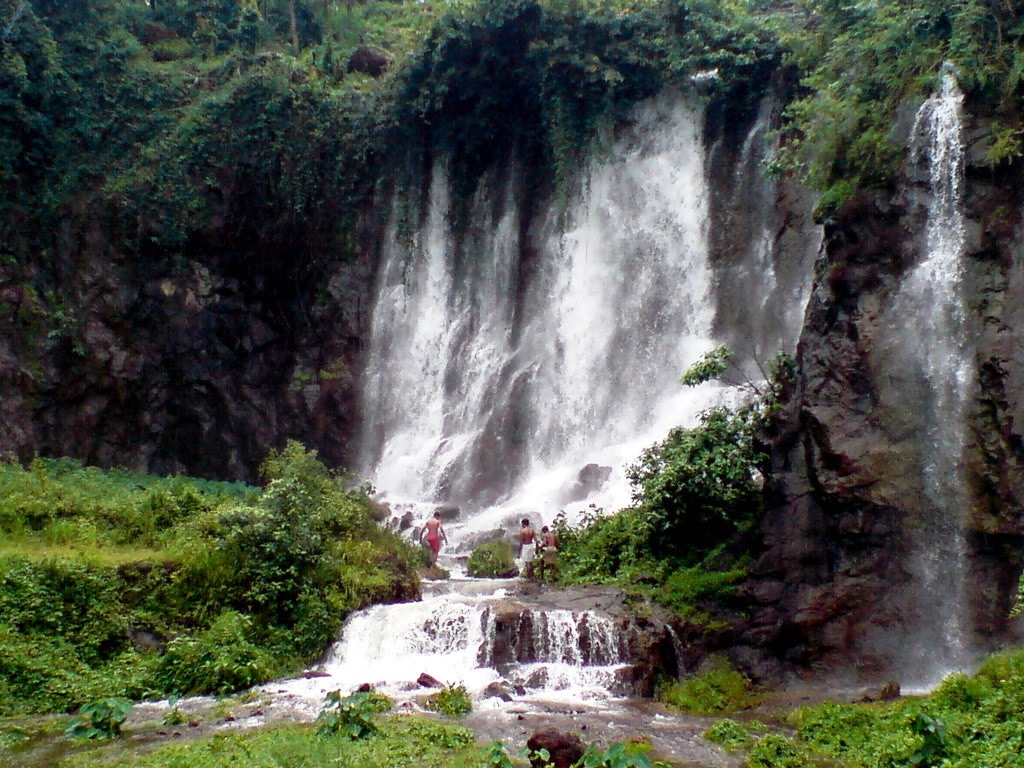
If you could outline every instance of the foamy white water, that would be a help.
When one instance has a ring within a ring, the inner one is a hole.
[[[631,501],[624,468],[672,427],[695,422],[698,413],[718,401],[720,387],[686,390],[677,383],[681,372],[716,342],[711,333],[714,311],[707,241],[708,199],[701,106],[679,96],[668,96],[638,109],[631,128],[582,170],[580,186],[565,211],[551,211],[528,236],[533,258],[525,265],[519,225],[523,202],[510,174],[484,178],[471,204],[469,232],[458,236],[450,221],[450,194],[444,166],[434,168],[427,211],[410,239],[398,235],[397,217],[389,231],[374,318],[366,388],[367,435],[363,460],[368,475],[389,501],[454,502],[473,511],[464,533],[495,527],[527,511],[548,520],[561,508],[573,516],[592,504],[613,511]],[[578,474],[588,463],[605,467],[605,479],[581,489]]]
[[[521,703],[588,702],[598,707],[614,698],[608,691],[615,688],[617,672],[627,666],[616,625],[607,617],[591,612],[574,613],[566,610],[523,611],[521,625],[498,651],[494,611],[509,608],[504,589],[493,582],[476,582],[490,588],[480,594],[467,594],[474,590],[428,595],[422,602],[374,606],[354,614],[344,626],[341,640],[333,646],[327,660],[307,677],[269,684],[266,688],[304,702],[309,711],[317,711],[327,693],[336,689],[347,693],[366,683],[400,701],[419,701],[432,691],[416,684],[423,672],[448,685],[463,685],[479,700],[488,684],[503,680]]]
[[[963,461],[966,438],[966,408],[973,381],[973,364],[967,348],[962,288],[966,222],[963,211],[963,96],[951,66],[943,69],[940,90],[919,109],[912,135],[911,161],[926,160],[929,168],[930,194],[925,232],[925,258],[905,279],[893,307],[900,322],[905,364],[911,369],[917,366],[924,387],[923,432],[926,439],[922,458],[924,505],[922,530],[915,533],[915,551],[910,567],[920,592],[920,604],[928,606],[904,667],[912,685],[935,686],[949,672],[961,669],[970,661],[965,611],[966,549],[963,526],[968,499]]]

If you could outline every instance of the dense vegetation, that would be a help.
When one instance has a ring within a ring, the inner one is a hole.
[[[467,574],[473,577],[490,578],[507,576],[515,572],[515,564],[511,545],[506,541],[495,541],[482,544],[473,550],[467,563]]]
[[[1024,703],[1024,654],[1016,652],[989,658],[974,677],[959,674],[948,677],[933,694],[926,697],[912,697],[881,704],[827,704],[798,709],[786,716],[784,725],[796,730],[792,738],[760,723],[750,723],[750,729],[731,719],[715,723],[704,736],[732,750],[746,750],[749,768],[813,768],[820,765],[838,765],[850,768],[923,768],[940,765],[945,768],[1006,767],[1020,766],[1024,757],[1024,734],[1019,717]]]
[[[761,86],[758,74],[778,58],[777,46],[739,3],[655,2],[644,4],[495,0],[422,4],[384,1],[359,4],[296,0],[292,2],[96,0],[88,3],[4,0],[0,64],[0,243],[5,257],[44,263],[53,256],[55,225],[83,208],[106,221],[110,233],[145,259],[142,268],[160,268],[165,258],[209,248],[210,225],[217,220],[235,236],[258,233],[280,247],[310,220],[336,222],[335,242],[344,243],[356,206],[370,195],[383,174],[416,169],[434,147],[454,154],[457,181],[464,189],[488,165],[516,146],[542,181],[555,179],[601,125],[636,101],[705,70],[718,69],[720,88],[745,93]],[[351,56],[361,45],[376,53],[391,74],[374,81]],[[295,7],[297,23],[292,30],[287,6]]]
[[[941,69],[948,62],[976,111],[985,111],[996,117],[988,155],[994,164],[1022,155],[1020,116],[1024,91],[1024,57],[1020,47],[1024,33],[1024,3],[1008,0],[927,0],[910,4],[893,0],[848,3],[829,0],[800,0],[792,4],[788,22],[781,23],[778,30],[789,61],[800,74],[801,90],[787,108],[789,130],[782,165],[802,176],[813,186],[826,192],[823,213],[844,201],[858,188],[891,183],[905,154],[904,138],[896,130],[897,111],[907,98],[919,98],[936,89]]]
[[[628,472],[633,485],[633,505],[609,517],[596,511],[575,528],[558,521],[562,579],[573,582],[609,582],[644,593],[691,621],[714,626],[715,620],[707,610],[727,600],[744,574],[744,539],[760,516],[762,500],[756,477],[765,459],[757,441],[758,431],[763,428],[795,374],[794,360],[780,353],[769,362],[767,384],[750,392],[750,400],[738,407],[719,406],[703,414],[697,427],[673,429],[665,440],[645,450]],[[727,370],[731,353],[721,346],[707,354],[684,374],[682,383],[691,387],[721,376]]]
[[[796,81],[780,167],[796,172],[837,200],[857,187],[888,182],[902,153],[892,125],[900,103],[932,89],[943,62],[951,62],[974,103],[1000,116],[990,144],[994,162],[1021,154],[1019,111],[1023,76],[1021,3],[992,0],[928,1],[908,7],[896,0],[849,3],[809,0],[780,4],[757,0],[652,0],[635,4],[613,0],[451,0],[430,4],[385,0],[356,4],[314,0],[93,1],[2,0],[0,18],[0,254],[34,261],[52,256],[54,225],[72,215],[72,204],[100,213],[139,255],[178,254],[201,243],[212,221],[227,217],[235,234],[257,230],[276,239],[308,218],[338,220],[344,232],[359,201],[367,199],[384,174],[403,169],[415,178],[424,153],[439,149],[453,155],[457,185],[465,191],[485,168],[516,148],[538,181],[562,179],[600,127],[624,116],[630,105],[666,87],[687,87],[693,74],[716,71],[708,85],[741,111],[752,104],[783,57]],[[361,45],[371,64],[352,56]]]
[[[28,469],[0,463],[0,714],[66,711],[101,697],[201,692],[226,693],[299,668],[325,649],[348,612],[372,602],[414,597],[418,590],[411,560],[416,553],[372,522],[370,505],[362,492],[349,490],[309,452],[293,442],[283,451],[269,456],[261,469],[267,484],[261,489],[175,478],[165,479],[89,469],[70,461],[37,461]]]

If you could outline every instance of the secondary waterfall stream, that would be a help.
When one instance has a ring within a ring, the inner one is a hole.
[[[922,461],[923,515],[921,530],[915,537],[916,552],[910,565],[919,593],[919,604],[927,607],[905,668],[910,679],[928,687],[950,671],[963,668],[968,652],[963,594],[966,575],[966,545],[963,530],[964,515],[968,502],[963,464],[966,435],[966,406],[973,379],[972,362],[967,352],[962,288],[965,223],[962,205],[964,166],[962,102],[964,98],[951,67],[943,68],[940,88],[919,110],[912,134],[911,162],[927,163],[929,191],[924,239],[924,259],[908,275],[895,302],[896,316],[904,319],[900,326],[907,365],[919,376],[924,436]]]

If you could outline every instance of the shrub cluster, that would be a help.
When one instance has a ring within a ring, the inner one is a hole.
[[[509,575],[514,571],[515,563],[510,544],[504,540],[481,544],[473,550],[467,563],[467,574],[472,577],[489,578],[504,577]]]
[[[297,668],[324,650],[349,612],[370,603],[413,598],[418,591],[410,547],[372,522],[368,500],[361,492],[350,490],[298,443],[290,443],[281,453],[272,453],[261,468],[266,484],[263,490],[180,479],[168,480],[84,468],[71,462],[36,461],[27,471],[8,463],[0,467],[0,530],[4,535],[0,565],[0,714],[67,710],[102,696],[137,697],[152,693],[231,692]],[[89,531],[91,536],[71,536],[68,531]]]

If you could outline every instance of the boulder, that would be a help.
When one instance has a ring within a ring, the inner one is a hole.
[[[420,686],[428,688],[443,688],[444,684],[436,678],[427,673],[423,672],[417,679],[417,682]]]
[[[581,501],[600,489],[610,478],[612,471],[612,467],[591,463],[584,466],[578,473],[577,480],[570,493],[570,501]]]
[[[497,682],[492,682],[483,690],[483,698],[497,698],[505,702],[509,702],[514,699],[504,684]]]
[[[371,509],[371,515],[375,521],[382,524],[391,519],[392,513],[390,506],[386,503],[373,500],[370,500],[369,504]]]
[[[549,758],[545,761],[538,757],[531,757],[531,768],[546,768],[550,765],[556,768],[569,768],[579,762],[585,751],[585,747],[580,737],[573,733],[563,732],[553,729],[543,729],[534,733],[527,742],[527,749],[535,753],[542,749],[546,750],[549,754]]]
[[[440,505],[435,508],[434,512],[440,515],[440,518],[444,521],[451,521],[459,518],[461,510],[459,506],[447,504],[449,505]]]

